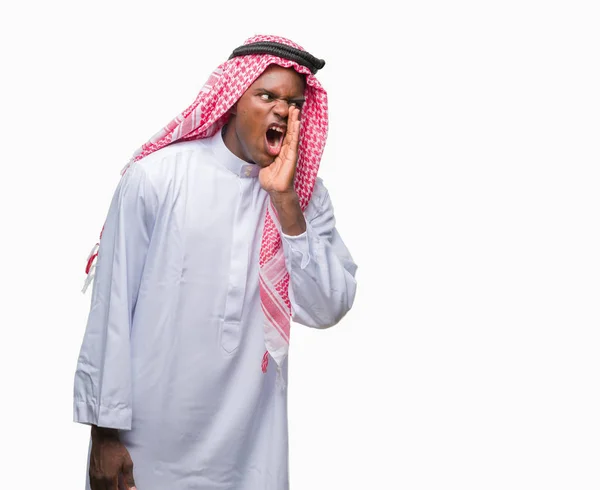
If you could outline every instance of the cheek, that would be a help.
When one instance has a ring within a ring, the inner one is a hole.
[[[264,111],[255,109],[248,114],[247,120],[249,127],[248,129],[250,134],[255,138],[261,138],[264,136],[264,132],[265,120],[266,116]]]
[[[264,130],[268,116],[269,108],[264,104],[258,104],[246,103],[238,105],[238,115],[237,115],[241,130],[238,134],[242,137],[244,145],[248,152],[261,151],[265,136]]]

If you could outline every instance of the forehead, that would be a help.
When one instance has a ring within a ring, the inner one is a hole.
[[[250,89],[263,89],[275,93],[283,95],[298,96],[303,95],[305,84],[303,76],[298,73],[292,68],[287,68],[276,65],[271,65],[264,71],[250,87]]]

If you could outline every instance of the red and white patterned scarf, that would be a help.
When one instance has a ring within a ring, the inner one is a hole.
[[[306,75],[305,101],[302,110],[297,166],[294,185],[299,198],[301,209],[305,210],[311,198],[328,131],[328,109],[326,92],[308,68],[292,61],[268,54],[254,54],[231,58],[215,69],[193,103],[134,153],[133,157],[123,170],[122,175],[133,164],[151,153],[176,142],[212,137],[229,119],[229,110],[239,99],[254,81],[272,64],[294,69],[299,73]],[[265,316],[264,331],[266,350],[262,362],[262,370],[266,373],[269,353],[280,368],[289,350],[291,306],[288,294],[289,278],[283,254],[281,237],[274,219],[276,215],[271,205],[265,219],[259,259],[259,274],[261,306]],[[244,44],[265,41],[278,42],[302,50],[301,46],[281,37],[259,35],[248,39]],[[89,256],[86,271],[88,277],[84,291],[91,280],[98,247],[98,243]]]

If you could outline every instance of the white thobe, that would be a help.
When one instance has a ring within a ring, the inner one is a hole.
[[[138,490],[287,490],[288,483],[287,393],[276,381],[276,365],[272,359],[265,375],[260,368],[265,348],[259,292],[258,261],[264,219],[269,198],[258,182],[259,167],[239,159],[226,148],[220,132],[209,139],[173,144],[140,160],[129,169],[117,187],[106,220],[99,251],[89,317],[76,370],[74,392],[74,420],[79,422],[117,429],[134,462],[134,474]],[[352,306],[356,289],[354,261],[336,230],[332,203],[321,179],[317,180],[312,198],[305,212],[307,231],[299,236],[282,236],[285,260],[290,276],[289,294],[294,322],[317,328],[335,325]],[[281,372],[287,383],[287,362]]]

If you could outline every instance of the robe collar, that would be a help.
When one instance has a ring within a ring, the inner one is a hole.
[[[222,131],[218,131],[211,139],[211,144],[213,148],[214,154],[218,162],[236,175],[242,178],[257,178],[260,170],[258,165],[244,161],[232,153],[226,146],[223,139]]]

